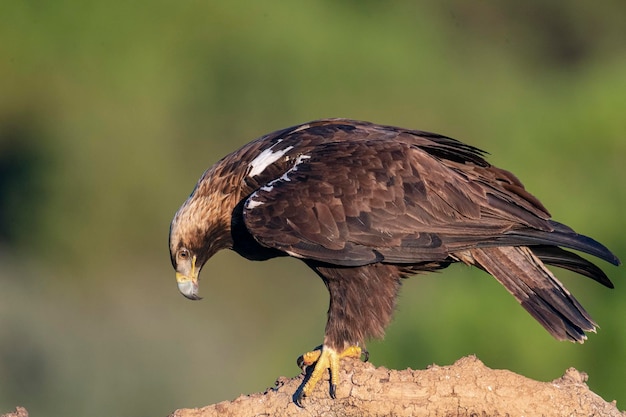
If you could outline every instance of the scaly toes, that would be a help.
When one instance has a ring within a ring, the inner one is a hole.
[[[366,362],[368,358],[368,353],[357,346],[351,346],[339,353],[333,349],[327,346],[321,346],[315,350],[304,354],[298,358],[297,362],[299,367],[304,368],[315,364],[313,370],[295,398],[296,405],[303,407],[302,402],[303,398],[310,395],[316,385],[322,378],[323,374],[326,369],[330,369],[330,387],[329,391],[331,398],[335,399],[339,378],[340,360],[347,357],[359,358],[364,354]]]
[[[311,351],[305,353],[297,358],[297,366],[304,371],[304,368],[312,365],[317,362],[322,352],[322,346],[320,346]]]
[[[354,358],[360,358],[364,353],[368,358],[369,354],[358,346],[348,346],[344,351],[339,354],[339,358],[351,357]]]

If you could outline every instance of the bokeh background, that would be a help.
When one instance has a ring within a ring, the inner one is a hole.
[[[600,240],[626,260],[624,207],[626,198],[626,2],[615,0],[596,3],[577,1],[476,2],[348,1],[287,2],[275,1],[161,1],[105,2],[92,0],[41,2],[9,0],[0,3],[0,413],[22,404],[35,416],[165,416],[176,408],[201,406],[271,387],[277,375],[297,375],[296,356],[322,342],[328,296],[319,278],[291,258],[253,264],[225,251],[214,257],[202,272],[202,302],[186,301],[177,291],[167,248],[168,222],[204,170],[222,156],[264,133],[321,117],[348,117],[444,133],[490,151],[490,162],[515,172],[558,220]],[[558,275],[602,326],[583,346],[554,341],[490,276],[458,265],[443,272],[407,280],[385,341],[369,344],[372,363],[400,369],[449,364],[473,352],[490,367],[509,369],[535,379],[552,380],[572,366],[589,373],[589,387],[626,410],[626,270],[598,261],[617,285],[613,291],[562,270]]]

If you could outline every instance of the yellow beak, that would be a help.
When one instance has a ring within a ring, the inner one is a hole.
[[[199,287],[198,278],[198,272],[196,268],[196,258],[195,255],[192,259],[192,265],[191,270],[189,276],[183,274],[179,272],[176,273],[176,279],[178,288],[182,295],[189,299],[194,300],[198,300],[202,298],[198,294]]]

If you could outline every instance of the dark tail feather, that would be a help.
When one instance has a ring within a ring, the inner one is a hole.
[[[522,306],[552,334],[557,340],[568,340],[581,343],[586,339],[585,331],[596,331],[596,324],[580,304],[546,267],[538,257],[534,255],[528,247],[490,247],[486,248],[471,249],[471,253],[476,264],[494,277],[520,302]]]
[[[587,236],[578,234],[566,225],[550,220],[550,225],[554,229],[551,231],[545,231],[537,229],[530,229],[516,230],[504,233],[498,240],[501,244],[515,246],[521,245],[525,246],[540,245],[561,246],[587,253],[597,257],[617,266],[622,262],[607,248],[603,245],[595,240]]]
[[[614,288],[613,284],[607,276],[599,267],[583,258],[578,255],[555,246],[539,245],[529,247],[535,255],[541,259],[544,263],[572,271],[588,277],[609,288]]]

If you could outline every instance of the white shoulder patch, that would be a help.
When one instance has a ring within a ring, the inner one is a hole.
[[[264,203],[253,199],[254,196],[251,196],[248,200],[245,206],[246,209],[253,209],[263,204]]]
[[[278,151],[274,151],[271,147],[263,151],[249,163],[249,171],[248,176],[251,177],[261,174],[267,167],[278,160],[294,147],[290,146]]]
[[[289,174],[297,171],[298,166],[312,157],[309,155],[302,154],[297,157],[293,166],[280,177],[269,182],[250,195],[245,205],[245,209],[253,209],[264,204],[264,202],[255,199],[258,195],[259,190],[267,193],[272,192],[276,184],[280,182],[290,182]],[[270,148],[264,151],[252,161],[250,171],[248,175],[252,176],[262,172],[268,166],[280,158],[288,151],[294,147],[292,145],[284,150],[275,152],[272,152]]]

